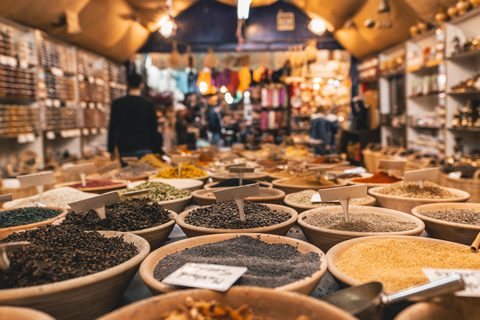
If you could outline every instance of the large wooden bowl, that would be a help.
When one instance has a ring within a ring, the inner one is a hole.
[[[57,220],[63,218],[67,214],[68,210],[69,209],[57,207],[47,207],[45,208],[56,210],[61,210],[61,213],[55,217],[42,221],[35,223],[5,228],[0,228],[0,239],[2,239],[15,232],[23,230],[28,230],[45,225],[47,225],[51,224]],[[8,211],[16,209],[17,208],[11,208],[7,209],[0,209],[0,212]]]
[[[128,185],[129,181],[125,180],[109,179],[113,182],[118,182],[118,184],[108,186],[96,187],[74,188],[80,191],[87,192],[102,194],[108,192],[125,188]],[[74,181],[72,182],[68,182],[56,184],[55,183],[54,188],[69,187],[72,185],[78,184],[83,182],[79,181]]]
[[[480,299],[474,297],[444,296],[434,301],[417,303],[405,309],[396,316],[394,320],[450,320],[454,319],[473,320],[478,319],[480,312]]]
[[[214,182],[219,182],[225,180],[234,178],[238,178],[238,174],[226,172],[215,172],[210,174],[211,177]],[[261,181],[265,180],[268,176],[268,172],[252,172],[250,173],[245,173],[243,177],[243,179],[248,180]]]
[[[309,210],[304,212],[299,215],[298,222],[302,230],[309,242],[319,247],[322,251],[326,252],[335,245],[343,241],[355,238],[376,235],[401,235],[420,236],[425,227],[424,223],[421,220],[403,212],[386,209],[382,208],[366,206],[349,206],[349,214],[354,215],[363,212],[373,213],[384,216],[389,216],[402,221],[414,222],[416,226],[414,229],[406,231],[377,233],[367,232],[352,232],[335,230],[314,226],[305,222],[304,219],[310,215],[324,212],[333,213],[339,213],[343,214],[343,209],[339,206],[327,207]]]
[[[321,263],[320,270],[316,271],[312,276],[294,282],[286,285],[275,288],[275,290],[296,292],[308,295],[313,291],[327,269],[327,262],[325,256],[321,250],[313,245],[303,241],[291,238],[281,236],[264,234],[243,233],[233,233],[229,234],[220,234],[203,236],[179,241],[166,245],[156,250],[149,255],[140,266],[139,272],[142,279],[153,295],[180,290],[176,287],[164,284],[153,277],[153,272],[158,262],[168,255],[184,249],[189,248],[208,243],[213,243],[233,238],[242,235],[258,238],[263,241],[269,243],[286,243],[296,247],[298,251],[302,253],[315,252],[321,256]]]
[[[340,180],[338,184],[332,185],[324,186],[302,185],[293,185],[285,183],[289,178],[285,178],[281,179],[277,179],[272,182],[274,188],[282,190],[288,195],[288,194],[297,192],[310,189],[322,189],[339,187],[348,185],[346,181]]]
[[[352,239],[339,243],[330,249],[326,255],[327,256],[329,273],[330,272],[341,286],[355,286],[363,283],[347,275],[342,272],[335,266],[336,262],[340,259],[343,253],[351,247],[362,242],[373,240],[388,239],[408,240],[415,241],[425,242],[435,244],[441,244],[456,245],[465,248],[470,248],[463,245],[452,242],[423,237],[416,237],[396,235],[379,235],[375,236],[371,236],[363,237]]]
[[[179,214],[176,219],[176,222],[188,238],[206,235],[228,233],[259,233],[279,235],[285,236],[296,221],[298,217],[298,213],[293,209],[285,206],[273,204],[262,203],[273,210],[284,211],[291,214],[291,218],[284,222],[276,225],[265,227],[245,229],[221,229],[200,227],[191,225],[185,222],[185,218],[188,214],[197,209],[190,209]]]
[[[464,191],[458,189],[448,188],[444,188],[447,190],[459,196],[458,198],[436,199],[418,198],[410,198],[388,195],[383,194],[376,192],[383,187],[377,187],[368,190],[368,193],[376,198],[379,205],[386,208],[401,211],[407,213],[411,213],[412,208],[425,204],[436,203],[459,202],[466,202],[470,198],[470,194]]]
[[[263,203],[280,204],[285,197],[285,193],[282,191],[277,189],[260,187],[260,193],[258,196],[250,197],[245,198],[245,201],[253,202],[258,203]],[[197,204],[201,206],[211,205],[217,203],[215,196],[212,194],[214,190],[208,189],[204,189],[200,190],[197,190],[192,193],[192,195]],[[215,191],[225,189],[227,188],[215,188]]]
[[[18,320],[55,320],[54,318],[47,314],[43,312],[34,309],[17,307],[0,306],[0,319],[5,320],[11,319]]]
[[[221,182],[213,182],[211,183],[205,184],[204,187],[206,189],[221,188],[225,188],[223,187],[215,187]],[[274,186],[270,183],[265,181],[258,181],[260,187],[268,188],[272,188]],[[231,186],[229,187],[233,187],[235,186]]]
[[[133,243],[137,248],[139,252],[135,257],[115,267],[90,275],[49,284],[22,288],[4,289],[0,291],[0,305],[17,306],[32,308],[48,313],[57,319],[93,319],[112,310],[120,300],[124,292],[137,271],[139,265],[148,254],[150,250],[148,242],[139,236],[127,233],[108,231],[101,231],[108,237],[114,237],[123,236],[126,242]]]
[[[217,301],[222,305],[231,307],[235,310],[244,305],[248,305],[253,311],[253,314],[264,319],[296,319],[302,315],[306,316],[310,319],[339,320],[352,320],[357,318],[344,311],[326,302],[299,294],[290,292],[285,292],[272,289],[255,287],[232,287],[225,293],[202,289],[195,289],[176,292],[154,297],[129,305],[104,316],[97,320],[132,320],[136,319],[149,320],[157,320],[159,315],[171,312],[184,304],[187,297],[191,297],[195,301],[203,300],[208,302],[213,301]]]
[[[288,206],[294,209],[299,213],[303,212],[307,210],[323,208],[325,208],[325,206],[317,205],[302,205],[291,201],[292,197],[297,193],[292,193],[287,195],[286,195],[284,199],[284,203]],[[373,205],[376,201],[375,197],[369,196],[367,194],[367,196],[363,202],[354,204],[357,206],[369,206]],[[340,206],[339,202],[337,206]]]
[[[425,229],[429,236],[436,238],[460,243],[470,245],[480,231],[480,226],[455,223],[429,217],[423,215],[419,212],[426,210],[438,211],[443,210],[464,209],[480,211],[480,204],[476,203],[443,203],[439,204],[430,204],[418,206],[412,209],[412,214],[416,217],[422,220],[425,224]]]

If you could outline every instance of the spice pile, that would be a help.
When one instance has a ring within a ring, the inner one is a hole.
[[[330,206],[338,206],[341,204],[338,202],[311,202],[312,196],[319,193],[315,190],[303,190],[303,191],[289,195],[287,199],[295,204],[307,206],[329,207]],[[349,200],[349,205],[359,205],[365,203],[370,199],[367,197],[365,198],[357,198]]]
[[[394,217],[372,213],[350,213],[350,222],[345,222],[345,217],[343,213],[319,212],[310,214],[303,219],[304,222],[313,226],[332,230],[367,233],[382,233],[408,231],[416,228],[417,226],[414,222],[396,219]]]
[[[399,182],[389,186],[387,186],[377,190],[378,193],[388,195],[408,198],[431,199],[444,199],[459,198],[459,196],[440,186],[434,183],[425,180],[424,188],[420,188],[417,182]]]
[[[149,164],[144,162],[140,162],[140,163],[133,165],[127,166],[123,168],[120,169],[114,173],[114,177],[120,179],[125,179],[137,177],[147,175],[149,171],[155,171],[155,167]]]
[[[47,220],[55,217],[59,215],[63,211],[39,207],[24,207],[0,212],[0,228],[6,228],[18,226],[23,225],[31,224]]]
[[[120,195],[127,192],[139,191],[140,190],[149,189],[152,191],[146,195],[144,199],[152,201],[159,202],[173,200],[187,197],[191,195],[191,193],[189,190],[179,189],[166,183],[153,181],[146,181],[132,188],[120,191],[119,192]],[[123,200],[128,200],[130,198],[122,197]]]
[[[313,175],[309,176],[295,176],[283,181],[283,184],[299,186],[305,185],[318,186],[332,186],[337,184],[332,181],[328,180],[321,176],[317,179],[316,175]]]
[[[183,164],[181,167],[181,176],[179,177],[178,174],[178,166],[173,168],[167,168],[160,172],[155,175],[155,178],[192,178],[204,177],[207,176],[207,173],[193,165],[187,164]]]
[[[461,224],[470,225],[480,226],[480,212],[475,210],[467,209],[451,209],[449,210],[441,210],[437,211],[429,210],[419,211],[419,214],[428,217],[449,222],[457,223]]]
[[[266,206],[261,204],[249,202],[244,203],[245,222],[240,220],[238,208],[235,202],[223,202],[225,203],[215,204],[210,206],[200,207],[190,212],[185,217],[185,223],[195,226],[200,227],[219,229],[244,229],[265,227],[279,224],[291,219],[291,214],[283,211],[273,210]]]
[[[134,244],[125,243],[121,237],[115,237],[107,238],[96,232],[86,232],[79,227],[71,226],[54,226],[50,225],[22,232],[14,233],[1,240],[0,243],[23,241],[28,241],[32,243],[7,254],[11,264],[7,271],[0,270],[0,289],[26,287],[56,282],[84,276],[99,272],[118,265],[134,257],[138,252]]]
[[[63,187],[61,188],[48,190],[43,193],[43,197],[41,202],[47,206],[51,206],[67,208],[69,207],[69,203],[86,199],[97,196],[96,194],[86,193],[73,188],[67,187]],[[40,201],[40,195],[36,195],[30,197],[11,201],[4,204],[3,207],[6,208],[14,208],[21,207],[30,206],[34,205]]]
[[[372,176],[368,178],[361,178],[353,179],[352,182],[359,183],[380,183],[378,184],[385,183],[393,183],[398,182],[404,180],[401,178],[397,178],[396,176],[392,175],[388,175],[388,173],[381,171],[377,173],[376,173]]]
[[[154,277],[160,281],[175,271],[186,263],[202,263],[245,267],[249,270],[234,284],[245,286],[249,285],[273,288],[288,284],[310,276],[320,269],[320,257],[317,253],[311,252],[303,254],[291,245],[283,243],[267,243],[251,236],[241,236],[227,240],[205,244],[175,252],[160,260],[154,270]]]
[[[62,224],[67,225],[74,225],[82,227],[88,230],[108,230],[125,232],[145,229],[161,225],[172,220],[168,216],[168,211],[162,208],[159,204],[148,202],[144,200],[137,201],[117,203],[105,207],[106,219],[100,219],[97,213],[93,210],[83,213],[77,213],[69,211]]]
[[[81,182],[79,183],[73,184],[69,184],[68,187],[79,189],[88,188],[104,187],[108,186],[112,186],[121,184],[121,182],[116,182],[109,180],[90,180],[85,182],[87,183],[84,186]]]
[[[427,283],[428,279],[422,272],[421,268],[446,269],[480,269],[480,254],[471,252],[469,247],[453,245],[428,243],[415,240],[380,239],[382,240],[370,240],[354,245],[344,252],[335,264],[340,271],[361,282],[379,281],[384,284],[388,292],[395,292],[410,287]]]
[[[184,305],[180,305],[177,309],[161,316],[160,320],[181,320],[185,319],[194,320],[212,320],[216,319],[227,320],[261,320],[264,318],[254,315],[252,309],[247,305],[243,305],[236,309],[231,308],[233,307],[222,305],[216,301],[207,302],[203,300],[198,301],[194,301],[192,297],[186,297]],[[306,316],[300,316],[295,320],[310,320],[310,318]]]

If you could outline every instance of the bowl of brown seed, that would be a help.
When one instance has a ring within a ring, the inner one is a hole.
[[[436,238],[460,243],[470,245],[480,231],[480,204],[476,203],[443,203],[439,204],[429,204],[418,206],[412,209],[412,214],[416,217],[422,220],[425,224],[425,229],[429,236]]]
[[[149,289],[155,295],[179,290],[183,287],[169,285],[162,282],[164,278],[181,267],[186,263],[201,263],[248,267],[247,272],[235,282],[235,286],[252,286],[273,288],[278,291],[291,291],[308,295],[314,290],[327,268],[327,264],[324,253],[317,247],[301,240],[277,235],[246,233],[235,233],[231,234],[219,234],[196,237],[178,241],[161,247],[150,254],[141,265],[139,272],[142,279]]]
[[[6,319],[27,320],[55,320],[54,318],[47,314],[43,312],[29,308],[28,308],[2,306],[0,308],[0,314],[2,317],[2,319]]]
[[[384,187],[376,187],[368,190],[368,193],[376,198],[379,205],[386,208],[401,211],[410,214],[412,209],[417,206],[425,204],[434,203],[459,202],[466,202],[470,197],[469,193],[462,190],[450,188],[446,188],[429,181],[425,181],[424,187],[421,189],[417,182],[400,182]]]
[[[382,208],[366,206],[349,206],[349,222],[346,222],[342,207],[338,206],[313,209],[304,212],[299,215],[298,222],[302,230],[309,242],[319,247],[322,251],[326,252],[332,247],[340,242],[355,238],[382,234],[420,236],[425,227],[424,223],[419,219],[403,212]]]
[[[265,203],[280,204],[285,197],[285,193],[281,190],[271,188],[259,187],[260,193],[258,196],[250,197],[245,198],[245,202],[246,201],[261,203]],[[197,190],[191,193],[195,201],[201,206],[211,205],[217,203],[214,193],[214,191],[225,189],[227,187],[223,188],[207,189]]]
[[[298,214],[294,209],[281,205],[265,203],[265,204],[246,201],[244,205],[245,222],[240,220],[237,204],[234,202],[225,202],[201,207],[188,210],[181,213],[176,217],[176,222],[183,231],[189,237],[193,237],[212,234],[227,233],[260,233],[281,235],[285,236],[290,229],[297,220]]]
[[[435,301],[423,302],[417,303],[401,311],[393,320],[446,320],[457,319],[474,320],[480,313],[479,297],[465,297],[449,295],[437,298]]]
[[[178,318],[195,320],[210,319],[213,315],[209,310],[215,310],[216,316],[226,319],[246,320],[251,319],[281,319],[304,320],[317,319],[319,314],[325,320],[350,320],[357,319],[345,311],[321,300],[290,292],[284,292],[271,289],[255,287],[232,287],[226,292],[220,292],[204,289],[193,289],[170,293],[143,300],[129,305],[99,318],[98,320],[131,320],[135,319],[150,320],[158,320],[160,315],[164,315],[166,319]]]

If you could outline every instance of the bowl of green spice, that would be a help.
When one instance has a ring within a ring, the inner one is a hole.
[[[177,213],[181,213],[186,206],[191,200],[192,198],[191,192],[189,190],[179,189],[169,184],[157,181],[147,181],[143,182],[138,182],[131,184],[129,188],[118,192],[122,198],[122,199],[127,200],[127,198],[122,196],[123,193],[137,191],[146,189],[150,189],[152,191],[149,194],[145,195],[144,199],[150,201],[159,203],[164,209],[172,210]]]
[[[62,218],[66,215],[68,210],[66,208],[54,207],[20,207],[22,208],[4,209],[0,209],[0,239],[4,238],[13,233],[19,231],[32,229],[44,225],[51,224],[57,220]]]

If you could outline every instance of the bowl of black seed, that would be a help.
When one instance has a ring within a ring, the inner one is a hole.
[[[41,226],[51,224],[55,221],[64,217],[69,209],[57,207],[20,207],[22,208],[6,209],[0,209],[0,240],[15,232],[23,230],[27,230]]]
[[[302,230],[309,242],[326,252],[332,247],[339,243],[350,239],[367,236],[378,235],[397,235],[420,236],[425,227],[424,223],[419,219],[411,215],[402,212],[384,208],[365,206],[349,206],[349,222],[347,222],[341,206],[334,206],[308,210],[299,215],[298,222]]]
[[[412,214],[416,217],[422,220],[425,224],[425,229],[429,236],[439,239],[470,245],[480,231],[480,204],[476,203],[439,203],[437,204],[427,204],[418,206],[412,209]]]
[[[282,190],[270,188],[260,187],[259,190],[260,192],[258,196],[244,198],[247,201],[259,203],[265,203],[280,204],[283,200],[286,194]],[[207,189],[195,190],[192,195],[196,203],[202,206],[211,205],[217,203],[214,193],[214,191],[225,189],[226,188],[215,188],[215,190]]]
[[[312,292],[327,269],[327,263],[324,253],[314,245],[300,240],[277,235],[237,233],[235,234],[221,234],[204,236],[178,241],[159,248],[150,254],[141,265],[139,272],[142,279],[153,294],[157,294],[175,291],[182,288],[163,284],[161,281],[170,274],[187,263],[200,263],[247,267],[248,270],[233,286],[250,286],[274,288],[281,291],[292,291],[308,295]]]
[[[188,237],[193,237],[212,234],[227,233],[261,233],[281,235],[286,235],[297,219],[298,213],[293,209],[285,206],[272,204],[264,204],[249,202],[245,202],[243,207],[245,216],[245,222],[240,219],[239,211],[236,203],[232,201],[197,208],[185,211],[181,213],[177,216],[176,221],[179,226]]]
[[[228,179],[218,182],[214,182],[203,185],[205,189],[219,188],[226,187],[232,187],[239,186],[240,180],[237,178],[230,178],[232,179]],[[247,179],[243,179],[242,182],[242,186],[245,185],[253,184],[258,183],[260,187],[268,188],[272,188],[274,184],[264,181],[256,181]]]
[[[59,220],[55,222],[56,224],[73,225],[79,226],[88,230],[129,232],[140,236],[149,242],[151,251],[155,250],[162,245],[172,230],[175,224],[176,213],[170,210],[165,210],[159,203],[143,200],[132,200],[132,201],[117,203],[105,207],[106,219],[100,219],[97,213],[93,209],[87,212],[77,213],[70,210],[64,219]]]
[[[7,254],[11,265],[6,271],[0,270],[0,305],[16,306],[38,309],[58,319],[93,319],[112,310],[119,301],[136,272],[140,264],[150,251],[148,241],[134,234],[111,231],[86,231],[78,226],[48,225],[37,228],[12,234],[6,238],[2,239],[0,243],[27,241],[31,244],[19,248]]]

